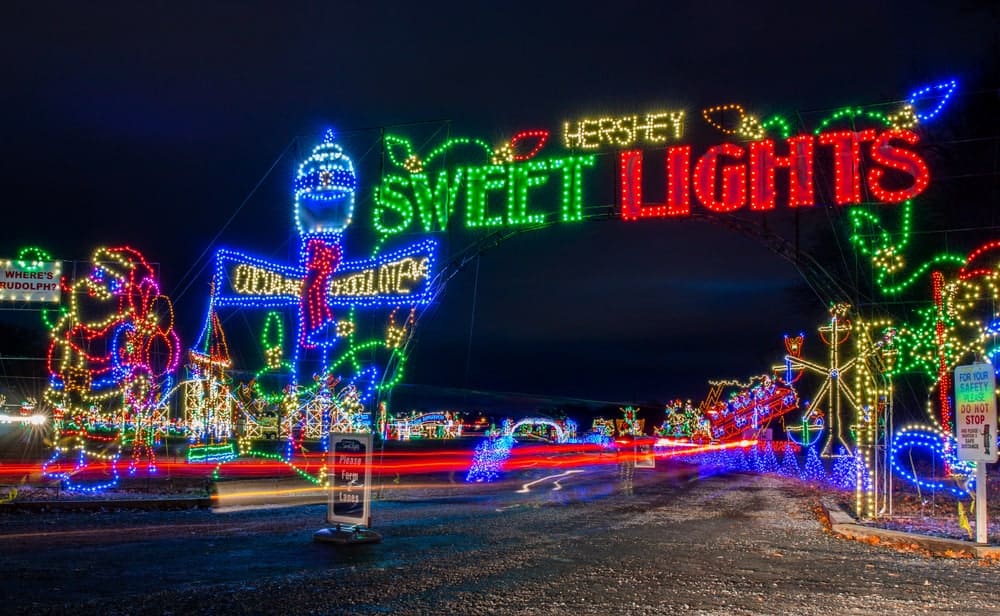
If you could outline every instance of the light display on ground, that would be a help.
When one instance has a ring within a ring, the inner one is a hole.
[[[687,438],[695,442],[707,442],[711,440],[711,423],[703,414],[700,408],[695,408],[689,399],[686,403],[676,400],[666,406],[663,424],[654,431],[657,435],[666,437]]]
[[[263,365],[250,383],[238,386],[236,396],[223,395],[225,401],[235,400],[249,435],[262,435],[265,422],[276,416],[279,436],[287,441],[286,458],[301,450],[305,440],[319,440],[322,448],[330,431],[349,432],[373,430],[371,410],[379,392],[392,388],[406,360],[402,349],[415,324],[413,307],[429,302],[429,281],[434,271],[436,242],[424,239],[404,248],[363,259],[347,260],[343,246],[343,233],[352,221],[358,184],[353,164],[329,130],[310,156],[300,164],[294,184],[295,216],[300,246],[298,263],[286,266],[223,248],[216,255],[209,312],[198,347],[206,350],[222,333],[215,325],[217,312],[236,310],[264,315],[262,333]],[[383,338],[362,339],[356,324],[362,314],[388,312]],[[288,316],[295,323],[293,339],[286,341],[284,323]],[[380,363],[369,358],[378,352],[391,359]],[[383,369],[394,359],[395,374],[384,374]],[[286,344],[291,352],[286,360]]]
[[[153,469],[153,445],[167,425],[190,437],[190,459],[201,461],[252,452],[250,441],[270,437],[286,439],[285,456],[298,455],[307,440],[322,441],[331,430],[371,430],[374,403],[400,379],[418,310],[434,299],[437,244],[428,238],[391,251],[382,248],[408,230],[445,231],[460,218],[466,228],[526,228],[585,219],[587,184],[598,171],[596,152],[616,152],[614,184],[620,191],[620,217],[626,220],[689,215],[696,206],[712,214],[812,207],[826,196],[817,181],[831,177],[830,203],[844,206],[852,228],[850,243],[871,264],[878,292],[891,300],[925,291],[930,300],[903,319],[865,319],[841,305],[820,332],[829,345],[829,361],[813,363],[790,351],[784,376],[762,376],[741,385],[726,403],[710,397],[696,410],[689,404],[668,406],[661,433],[702,441],[733,441],[794,409],[794,378],[807,371],[824,377],[799,424],[785,429],[807,446],[823,426],[823,455],[850,459],[856,479],[858,512],[871,517],[875,511],[874,451],[888,446],[894,377],[913,371],[930,377],[929,416],[942,441],[939,454],[950,469],[951,370],[970,357],[995,357],[1000,326],[997,258],[1000,242],[988,242],[970,252],[941,252],[912,267],[905,260],[912,247],[914,202],[930,184],[930,170],[919,150],[922,129],[953,100],[958,84],[950,80],[913,90],[903,103],[884,107],[843,107],[795,135],[787,118],[755,114],[733,101],[692,113],[682,109],[579,119],[564,123],[561,139],[545,129],[523,130],[496,146],[476,138],[448,139],[423,153],[406,136],[385,135],[386,172],[379,178],[370,219],[379,238],[370,257],[350,258],[344,240],[361,186],[352,161],[330,132],[299,166],[292,186],[299,258],[281,264],[233,250],[218,250],[203,331],[188,355],[181,422],[168,422],[164,402],[173,390],[170,375],[181,356],[167,300],[160,295],[142,257],[130,249],[111,249],[87,279],[61,285],[68,296],[61,310],[41,314],[53,333],[52,382],[45,396],[59,434],[52,470],[68,458],[82,471],[90,458],[116,464],[123,445],[131,446],[133,470],[144,461]],[[241,311],[261,335],[259,364],[238,367],[256,373],[246,382],[237,382],[219,314]],[[700,149],[682,142],[698,123],[730,141]],[[643,200],[643,171],[663,171],[663,204]],[[93,319],[76,305],[83,290],[108,314]],[[663,148],[663,166],[644,161],[644,148]],[[765,450],[747,456],[747,465],[774,466]],[[362,332],[359,323],[375,320],[385,325],[381,333]],[[567,151],[552,153],[544,148],[561,140]],[[37,251],[23,256],[34,261],[52,261]],[[383,405],[377,413],[384,428],[389,414]],[[617,432],[637,431],[627,418]],[[783,455],[780,469],[798,462]]]
[[[908,263],[908,254],[914,252],[914,202],[908,198],[894,214],[878,212],[870,207],[857,207],[848,212],[852,227],[850,241],[859,255],[870,262],[874,272],[877,291],[890,300],[922,293],[930,299],[900,319],[871,324],[873,340],[882,335],[892,356],[886,357],[884,373],[889,380],[880,393],[872,391],[865,412],[859,413],[859,447],[862,439],[869,449],[879,436],[872,416],[884,414],[883,405],[891,405],[891,378],[910,373],[922,374],[930,380],[927,398],[929,426],[912,426],[891,436],[890,451],[921,449],[945,470],[944,479],[926,483],[911,469],[907,470],[894,462],[891,466],[897,475],[922,487],[962,496],[967,469],[954,466],[952,428],[952,372],[959,363],[992,356],[995,337],[990,325],[996,320],[998,262],[992,255],[998,245],[996,241],[987,242],[965,254],[948,251],[939,252],[915,264]],[[934,119],[954,95],[958,84],[951,80],[915,90],[907,99],[907,106],[897,114],[865,117],[868,122],[880,125],[906,123],[913,126]]]
[[[510,452],[515,442],[513,436],[509,435],[490,436],[483,439],[476,447],[471,465],[466,477],[467,482],[490,482],[496,480],[502,472],[504,464],[510,456]]]
[[[458,438],[462,436],[464,425],[457,412],[444,411],[442,412],[402,415],[390,418],[388,424],[388,438],[403,440],[408,440],[416,438],[427,439],[447,439]]]
[[[617,420],[615,426],[617,435],[621,435],[636,436],[644,433],[645,420],[639,417],[639,409],[631,406],[627,406],[619,409],[622,414],[622,418]]]
[[[201,444],[226,443],[235,433],[236,410],[231,390],[232,386],[228,371],[233,365],[223,330],[217,314],[212,312],[209,319],[211,332],[205,339],[205,347],[197,350],[193,349],[189,352],[188,379],[183,383],[184,423],[189,432],[192,445]]]
[[[42,426],[48,424],[49,418],[45,413],[40,412],[37,400],[30,397],[24,400],[18,405],[7,405],[6,396],[0,394],[0,424],[20,424],[26,426]],[[16,412],[11,412],[12,408],[16,408]]]
[[[168,431],[189,436],[188,458],[193,462],[229,459],[237,455],[254,455],[251,439],[272,436],[286,439],[285,457],[301,451],[304,440],[324,441],[330,431],[371,431],[371,408],[378,394],[397,383],[405,363],[405,346],[415,324],[414,307],[427,302],[437,244],[430,239],[356,260],[345,259],[342,237],[353,216],[357,182],[352,162],[329,132],[298,169],[294,185],[294,218],[299,234],[299,261],[291,265],[278,264],[226,249],[218,250],[202,333],[188,355],[187,376],[176,389],[170,385],[181,355],[169,299],[159,293],[151,266],[132,248],[101,249],[95,254],[90,275],[67,284],[67,303],[57,319],[43,313],[53,332],[50,359],[51,383],[44,396],[55,417],[56,452],[44,468],[49,476],[64,479],[68,487],[99,489],[115,483],[122,446],[132,449],[131,471],[145,460],[149,471],[155,470],[154,442]],[[230,373],[235,369],[219,311],[263,314],[263,367],[249,383],[234,383]],[[363,339],[354,323],[364,314],[385,313],[384,334]],[[79,486],[71,477],[83,475],[92,459],[106,463],[106,479]],[[181,401],[181,419],[167,417],[167,397],[176,390]],[[283,321],[290,316],[295,337],[286,341]],[[544,143],[545,135],[523,136]],[[391,363],[391,374],[382,370]]]
[[[509,422],[504,424],[503,433],[504,436],[516,436],[522,428],[543,428],[547,433],[551,428],[551,432],[554,437],[554,442],[561,443],[566,442],[571,436],[563,424],[549,418],[539,417],[522,419],[516,422]],[[523,432],[530,434],[535,434],[528,429]]]
[[[841,346],[846,343],[852,332],[852,322],[847,317],[850,307],[844,303],[831,307],[829,324],[817,328],[820,336],[829,349],[828,361],[824,364],[805,359],[799,354],[788,354],[786,360],[793,371],[808,370],[823,377],[822,383],[805,410],[805,417],[821,418],[827,434],[822,450],[823,457],[835,457],[842,452],[852,451],[853,447],[847,443],[845,432],[846,412],[849,408],[857,417],[865,411],[859,398],[860,394],[849,380],[857,371],[865,369],[864,362],[867,355],[842,356]],[[882,347],[881,341],[865,349],[871,353],[879,351]]]
[[[771,421],[798,408],[798,396],[793,387],[779,378],[762,375],[744,383],[733,381],[717,381],[712,383],[719,392],[723,387],[735,388],[726,401],[718,401],[706,408],[704,412],[711,425],[711,436],[713,441],[726,441],[742,438],[745,433],[757,433]],[[718,400],[718,392],[714,395]]]

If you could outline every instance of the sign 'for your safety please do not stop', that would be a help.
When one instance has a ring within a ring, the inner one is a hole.
[[[956,432],[958,460],[997,463],[997,417],[994,367],[987,363],[979,363],[970,365],[956,367],[955,376]]]

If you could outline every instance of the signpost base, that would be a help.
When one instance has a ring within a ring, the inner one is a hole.
[[[976,543],[984,545],[988,543],[987,491],[986,488],[986,462],[976,462]]]
[[[345,545],[349,545],[381,542],[382,536],[377,532],[363,527],[350,525],[346,526],[338,525],[332,528],[326,528],[316,531],[313,536],[314,541],[326,543],[332,543]]]

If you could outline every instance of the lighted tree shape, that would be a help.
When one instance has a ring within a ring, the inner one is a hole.
[[[792,447],[786,443],[779,472],[781,474],[788,477],[799,478],[801,474],[801,470],[795,453]]]
[[[856,456],[851,455],[846,450],[841,452],[837,460],[835,461],[831,470],[831,483],[836,487],[843,490],[854,490],[858,472]]]
[[[758,471],[765,474],[772,474],[778,472],[778,463],[771,440],[766,442],[763,449],[758,458]]]
[[[232,364],[226,339],[217,312],[211,311],[206,326],[209,330],[208,334],[203,336],[204,342],[199,348],[190,350],[188,368],[189,378],[184,384],[184,422],[190,433],[191,443],[226,443],[233,432],[235,401],[231,393],[232,380],[227,373]]]
[[[815,447],[811,447],[807,450],[805,466],[800,477],[804,480],[811,482],[820,482],[826,480],[826,472]]]

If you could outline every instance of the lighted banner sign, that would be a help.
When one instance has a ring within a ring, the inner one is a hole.
[[[964,461],[978,461],[993,463],[998,461],[997,446],[997,421],[995,375],[993,366],[989,362],[955,367],[956,438],[958,459]]]
[[[384,254],[377,258],[346,262],[331,270],[320,280],[308,284],[318,284],[330,305],[353,306],[372,302],[418,304],[429,300],[429,278],[433,265],[437,244],[432,241],[424,241],[398,251]],[[300,302],[309,272],[305,267],[271,264],[242,253],[223,249],[217,253],[215,279],[216,291],[215,306],[240,305],[250,303],[263,307],[295,306]]]
[[[717,105],[693,114],[684,109],[658,110],[632,114],[574,118],[561,124],[561,139],[550,139],[552,130],[540,129],[517,132],[509,141],[496,145],[474,138],[450,138],[422,156],[409,138],[397,135],[385,135],[386,169],[374,194],[373,228],[383,237],[414,231],[445,231],[459,218],[467,228],[525,226],[582,220],[589,205],[585,186],[599,189],[602,195],[615,194],[616,213],[626,220],[691,216],[697,207],[709,213],[756,212],[821,205],[892,204],[907,202],[927,190],[931,173],[919,150],[921,138],[916,128],[938,114],[956,87],[954,81],[914,92],[900,108],[887,112],[852,107],[835,110],[811,130],[793,134],[790,122],[778,114],[761,120],[736,103]],[[827,192],[816,185],[816,177],[832,178],[832,193],[826,202],[819,197]],[[618,174],[606,174],[608,165],[598,165],[598,154],[613,162]],[[562,150],[551,154],[543,151],[549,141],[561,141]],[[689,137],[696,122],[702,130],[695,143]]]
[[[59,303],[61,296],[60,280],[62,271],[62,262],[50,262],[15,260],[0,260],[0,299]]]
[[[385,133],[376,186],[363,184],[348,153],[330,130],[297,167],[291,187],[297,254],[283,260],[265,259],[227,248],[216,252],[207,314],[192,352],[212,365],[229,365],[230,358],[218,311],[242,311],[250,328],[260,327],[260,343],[241,360],[258,363],[239,369],[256,370],[245,392],[245,405],[266,404],[283,417],[281,428],[292,450],[299,445],[293,434],[320,435],[347,430],[330,428],[346,417],[370,417],[371,403],[401,380],[418,312],[442,290],[436,260],[440,248],[436,239],[414,235],[445,232],[460,224],[471,230],[525,227],[586,220],[597,212],[631,221],[708,213],[755,212],[822,205],[901,204],[904,214],[930,183],[930,171],[920,152],[920,126],[936,116],[957,86],[951,82],[916,91],[895,109],[845,107],[798,131],[783,116],[757,117],[735,102],[696,111],[670,105],[596,117],[572,116],[553,129],[522,130],[499,143],[464,136],[437,142]],[[373,246],[347,245],[359,196],[375,233]],[[340,405],[336,414],[327,412],[334,397]]]

